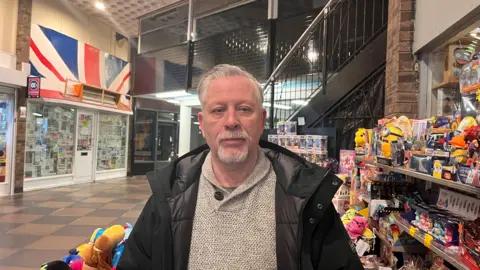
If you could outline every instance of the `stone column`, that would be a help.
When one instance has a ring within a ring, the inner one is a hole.
[[[16,115],[16,123],[17,127],[16,131],[15,162],[15,170],[13,174],[14,178],[14,192],[19,193],[23,192],[24,176],[25,147],[26,127],[26,119],[19,119],[19,106],[26,106],[27,102],[25,97],[26,95],[26,88],[21,88],[17,89],[17,99],[15,111]],[[32,11],[32,0],[18,0],[18,16],[17,27],[16,44],[17,70],[21,70],[21,65],[23,62],[28,63],[29,61],[30,36]]]
[[[385,110],[385,117],[390,117],[404,115],[410,118],[414,118],[418,117],[419,105],[419,95],[418,72],[415,68],[416,59],[412,52],[414,29],[415,0],[389,0],[388,15],[387,44],[386,69]]]

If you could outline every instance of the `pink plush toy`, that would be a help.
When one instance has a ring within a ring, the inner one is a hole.
[[[82,270],[83,265],[83,261],[82,259],[78,259],[74,261],[70,264],[70,266],[71,270]]]
[[[346,229],[351,239],[356,239],[361,236],[368,223],[367,219],[363,217],[359,216],[355,216],[353,220],[346,225]]]

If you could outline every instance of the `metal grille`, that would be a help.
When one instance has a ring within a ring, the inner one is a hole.
[[[218,64],[226,63],[241,66],[251,73],[260,81],[265,81],[267,77],[266,69],[268,34],[268,22],[265,12],[267,9],[267,1],[261,0],[206,17],[197,20],[196,27],[197,36],[194,45],[193,67],[205,71]],[[192,73],[192,88],[196,88],[202,72]]]
[[[188,52],[188,45],[181,45],[150,53],[144,54],[138,57],[145,59],[149,59],[148,64],[143,65],[137,69],[136,73],[142,73],[155,74],[155,78],[145,78],[152,81],[146,85],[142,85],[142,87],[147,87],[152,89],[139,89],[136,85],[134,94],[147,93],[153,93],[172,90],[178,90],[185,89],[186,83],[187,62]]]
[[[353,90],[322,117],[312,126],[319,127],[333,127],[337,128],[338,132],[337,149],[354,149],[354,139],[356,130],[360,127],[367,128],[372,128],[376,125],[377,121],[384,116],[385,73],[385,66],[383,65],[379,69],[363,82],[360,86]]]
[[[308,33],[300,41],[299,45],[288,58],[285,56],[293,46],[290,39],[286,38],[278,43],[276,59],[282,59],[280,66],[270,78],[264,90],[266,102],[274,106],[274,123],[280,120],[287,120],[291,117],[310,101],[312,97],[323,90],[323,82],[328,83],[329,79],[342,69],[346,65],[381,32],[386,29],[388,13],[388,0],[341,0],[331,6],[323,19],[317,20]],[[274,101],[271,100],[271,91],[273,87]]]

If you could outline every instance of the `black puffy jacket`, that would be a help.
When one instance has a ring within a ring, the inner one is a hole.
[[[260,146],[272,163],[277,179],[275,195],[276,237],[277,268],[288,270],[294,269],[349,270],[363,269],[340,219],[331,202],[333,196],[341,184],[341,180],[327,170],[307,162],[284,148],[261,140]],[[119,270],[149,269],[160,270],[179,270],[188,269],[188,262],[194,214],[202,165],[209,150],[207,146],[203,146],[174,161],[161,170],[147,174],[153,194],[149,199],[130,235],[117,268]]]

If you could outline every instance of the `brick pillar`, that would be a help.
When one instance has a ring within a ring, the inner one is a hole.
[[[386,71],[385,110],[385,117],[390,117],[404,115],[410,118],[414,118],[418,117],[419,103],[418,104],[419,94],[418,73],[415,69],[416,57],[412,54],[413,34],[414,28],[415,0],[389,0],[388,15]]]
[[[18,117],[19,113],[19,107],[28,105],[25,97],[26,95],[26,88],[21,88],[17,89],[16,116],[17,125],[15,162],[14,183],[15,183],[14,192],[19,193],[23,192],[24,176],[25,143],[26,133],[26,119],[21,119]],[[16,45],[17,69],[20,70],[22,62],[28,63],[29,61],[30,35],[32,10],[32,0],[18,0],[18,15],[17,28]]]

